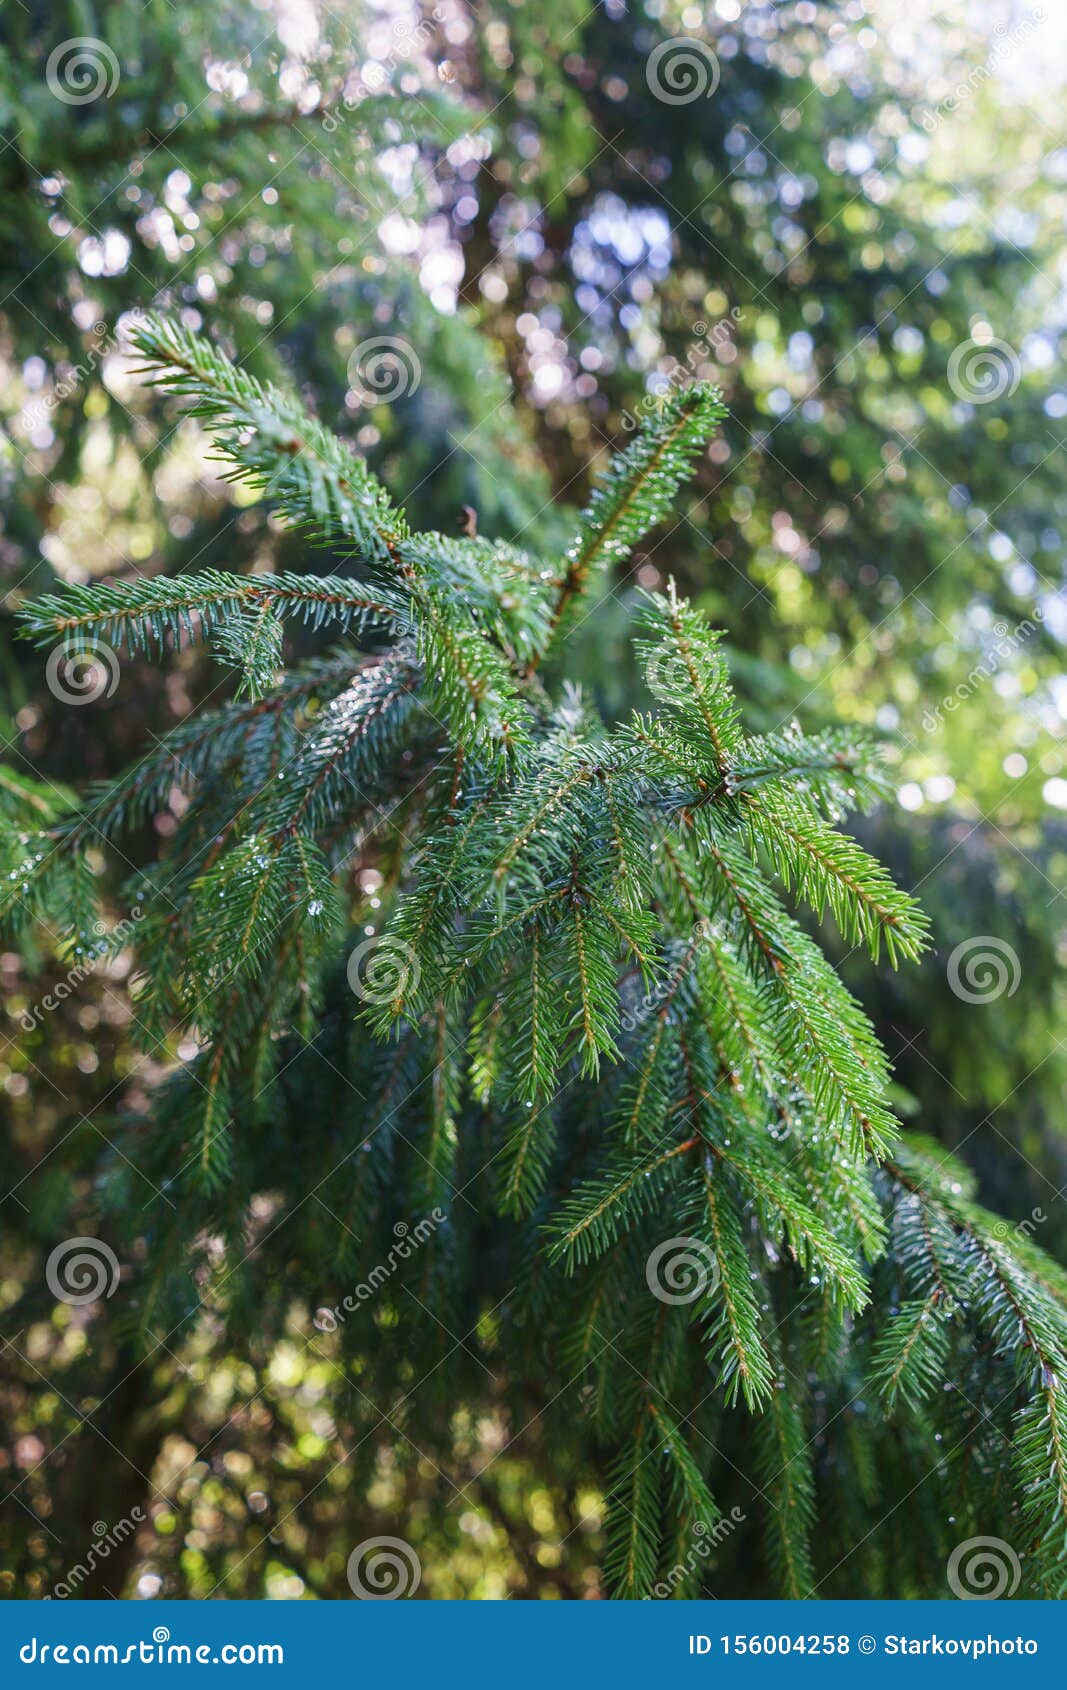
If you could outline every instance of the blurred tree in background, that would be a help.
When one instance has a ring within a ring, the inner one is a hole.
[[[899,801],[865,820],[861,836],[933,913],[936,951],[907,978],[840,956],[894,1063],[900,1109],[972,1165],[987,1203],[1061,1252],[1067,1155],[1059,1122],[1066,777],[1063,765],[1063,225],[1067,155],[1042,18],[1025,8],[912,16],[878,4],[556,5],[335,6],[60,0],[0,12],[0,463],[6,766],[0,784],[16,816],[54,817],[74,780],[111,774],[230,681],[192,649],[163,671],[124,661],[121,689],[79,710],[45,690],[39,657],[12,639],[14,610],[54,583],[188,571],[307,568],[306,552],[247,492],[222,481],[198,426],[135,381],[125,342],[139,312],[160,304],[217,339],[252,374],[284,378],[367,459],[422,525],[502,537],[551,555],[568,535],[559,516],[659,395],[708,377],[722,385],[731,414],[676,511],[586,615],[569,659],[608,716],[622,715],[644,686],[627,652],[634,591],[674,577],[724,629],[750,728],[845,719],[889,734]],[[325,1558],[344,1544],[414,1520],[431,1595],[596,1594],[604,1475],[570,1414],[548,1434],[530,1380],[439,1405],[439,1434],[412,1447],[387,1423],[349,1438],[344,1387],[306,1345],[307,1311],[279,1297],[257,1341],[210,1313],[145,1360],[116,1300],[85,1311],[54,1307],[40,1270],[54,1239],[98,1230],[102,1181],[115,1178],[119,1119],[150,1119],[155,1088],[188,1054],[171,1038],[147,1059],[133,1047],[132,947],[123,948],[28,1032],[19,1022],[69,971],[52,934],[41,928],[1,958],[8,1017],[0,1066],[11,1195],[5,1203],[6,1467],[15,1493],[0,1515],[16,1590],[44,1594],[106,1521],[143,1503],[148,1523],[93,1576],[92,1590],[171,1594],[338,1594]],[[907,1511],[884,1527],[864,1576],[872,1593],[903,1594],[915,1520]],[[109,886],[164,851],[184,812],[178,790],[170,811],[97,864]],[[745,1581],[729,1548],[710,1580],[717,1594],[763,1594],[759,1563]],[[269,1233],[272,1199],[248,1223]],[[308,1107],[338,1107],[309,1084]]]

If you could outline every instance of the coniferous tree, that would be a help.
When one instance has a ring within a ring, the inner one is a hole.
[[[716,392],[697,385],[663,405],[601,479],[562,558],[535,557],[500,542],[413,531],[381,483],[292,397],[263,385],[183,327],[154,319],[137,332],[147,372],[206,419],[228,464],[290,523],[345,557],[344,573],[196,574],[74,587],[29,606],[23,622],[40,646],[82,661],[98,645],[151,657],[203,637],[238,676],[231,700],[191,718],[122,776],[43,828],[16,791],[7,798],[3,902],[10,918],[62,924],[74,951],[93,942],[95,860],[179,791],[181,819],[165,854],[127,886],[143,983],[135,1011],[149,1052],[162,1051],[175,1026],[196,1044],[108,1164],[101,1221],[128,1273],[122,1313],[148,1354],[205,1308],[237,1329],[279,1333],[302,1305],[304,1330],[361,1398],[401,1389],[393,1412],[402,1435],[424,1448],[450,1389],[485,1398],[489,1365],[514,1403],[544,1382],[546,1416],[576,1389],[585,1412],[571,1440],[607,1489],[603,1575],[618,1596],[699,1593],[705,1560],[694,1547],[729,1524],[755,1543],[780,1594],[839,1592],[838,1559],[856,1553],[869,1590],[940,1595],[946,1559],[968,1528],[1000,1531],[1022,1559],[1029,1594],[1062,1589],[1067,1511],[1067,1276],[975,1203],[968,1174],[927,1137],[899,1129],[887,1065],[868,1022],[793,905],[894,966],[915,961],[927,942],[925,917],[839,823],[883,792],[878,752],[849,731],[746,733],[717,632],[671,585],[644,601],[638,650],[657,708],[610,723],[567,680],[567,639],[588,613],[590,589],[664,517],[724,413]],[[863,1549],[874,1522],[895,1515],[926,1530],[904,1573]],[[290,666],[287,630],[301,624],[339,643]]]

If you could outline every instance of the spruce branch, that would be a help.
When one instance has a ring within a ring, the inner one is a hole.
[[[253,381],[198,336],[153,321],[141,347],[157,379],[191,401],[233,468],[342,559],[330,576],[221,573],[79,585],[25,609],[29,636],[80,651],[103,639],[142,655],[202,637],[244,676],[236,697],[179,725],[140,762],[75,805],[16,780],[0,783],[0,873],[13,917],[90,927],[97,903],[91,844],[167,816],[165,853],[128,883],[139,904],[137,1018],[150,1049],[188,1028],[197,1050],[161,1087],[141,1148],[151,1178],[189,1188],[159,1223],[166,1245],[144,1270],[151,1299],[187,1297],[180,1269],[201,1238],[244,1239],[251,1195],[281,1185],[296,1121],[334,1165],[344,1223],[336,1239],[320,1214],[290,1248],[302,1276],[325,1227],[345,1272],[405,1206],[445,1218],[420,1258],[417,1300],[446,1333],[485,1243],[514,1277],[504,1311],[482,1323],[503,1354],[517,1332],[544,1329],[582,1376],[591,1424],[608,1457],[605,1575],[617,1595],[647,1596],[665,1565],[678,1589],[699,1590],[700,1576],[669,1566],[682,1531],[717,1520],[706,1453],[750,1423],[768,1506],[768,1559],[785,1594],[808,1596],[817,1586],[815,1404],[867,1394],[863,1427],[847,1423],[861,1477],[881,1436],[926,1442],[949,1371],[965,1379],[1013,1447],[1009,1473],[1049,1589],[1063,1583],[1067,1482],[1067,1275],[981,1209],[965,1170],[900,1130],[890,1105],[889,1066],[864,1012],[785,899],[832,913],[847,940],[897,963],[920,955],[927,927],[915,904],[837,822],[885,793],[878,755],[850,730],[746,734],[721,632],[674,588],[643,598],[634,642],[655,707],[613,724],[571,683],[554,698],[535,673],[596,576],[669,512],[721,409],[705,389],[670,401],[608,472],[560,574],[466,522],[462,535],[415,534],[368,469],[294,400]],[[691,1297],[661,1297],[650,1267],[666,1244],[694,1251],[707,1270]],[[353,643],[289,669],[284,631],[292,621]],[[384,1284],[378,1333],[398,1325],[398,1287]]]
[[[580,518],[578,532],[566,556],[565,570],[555,585],[555,597],[543,646],[530,661],[529,672],[537,668],[551,649],[579,597],[587,591],[594,572],[628,557],[635,544],[669,512],[679,485],[688,477],[703,447],[727,412],[716,389],[698,384],[682,395],[668,400],[628,448],[614,459]]]

